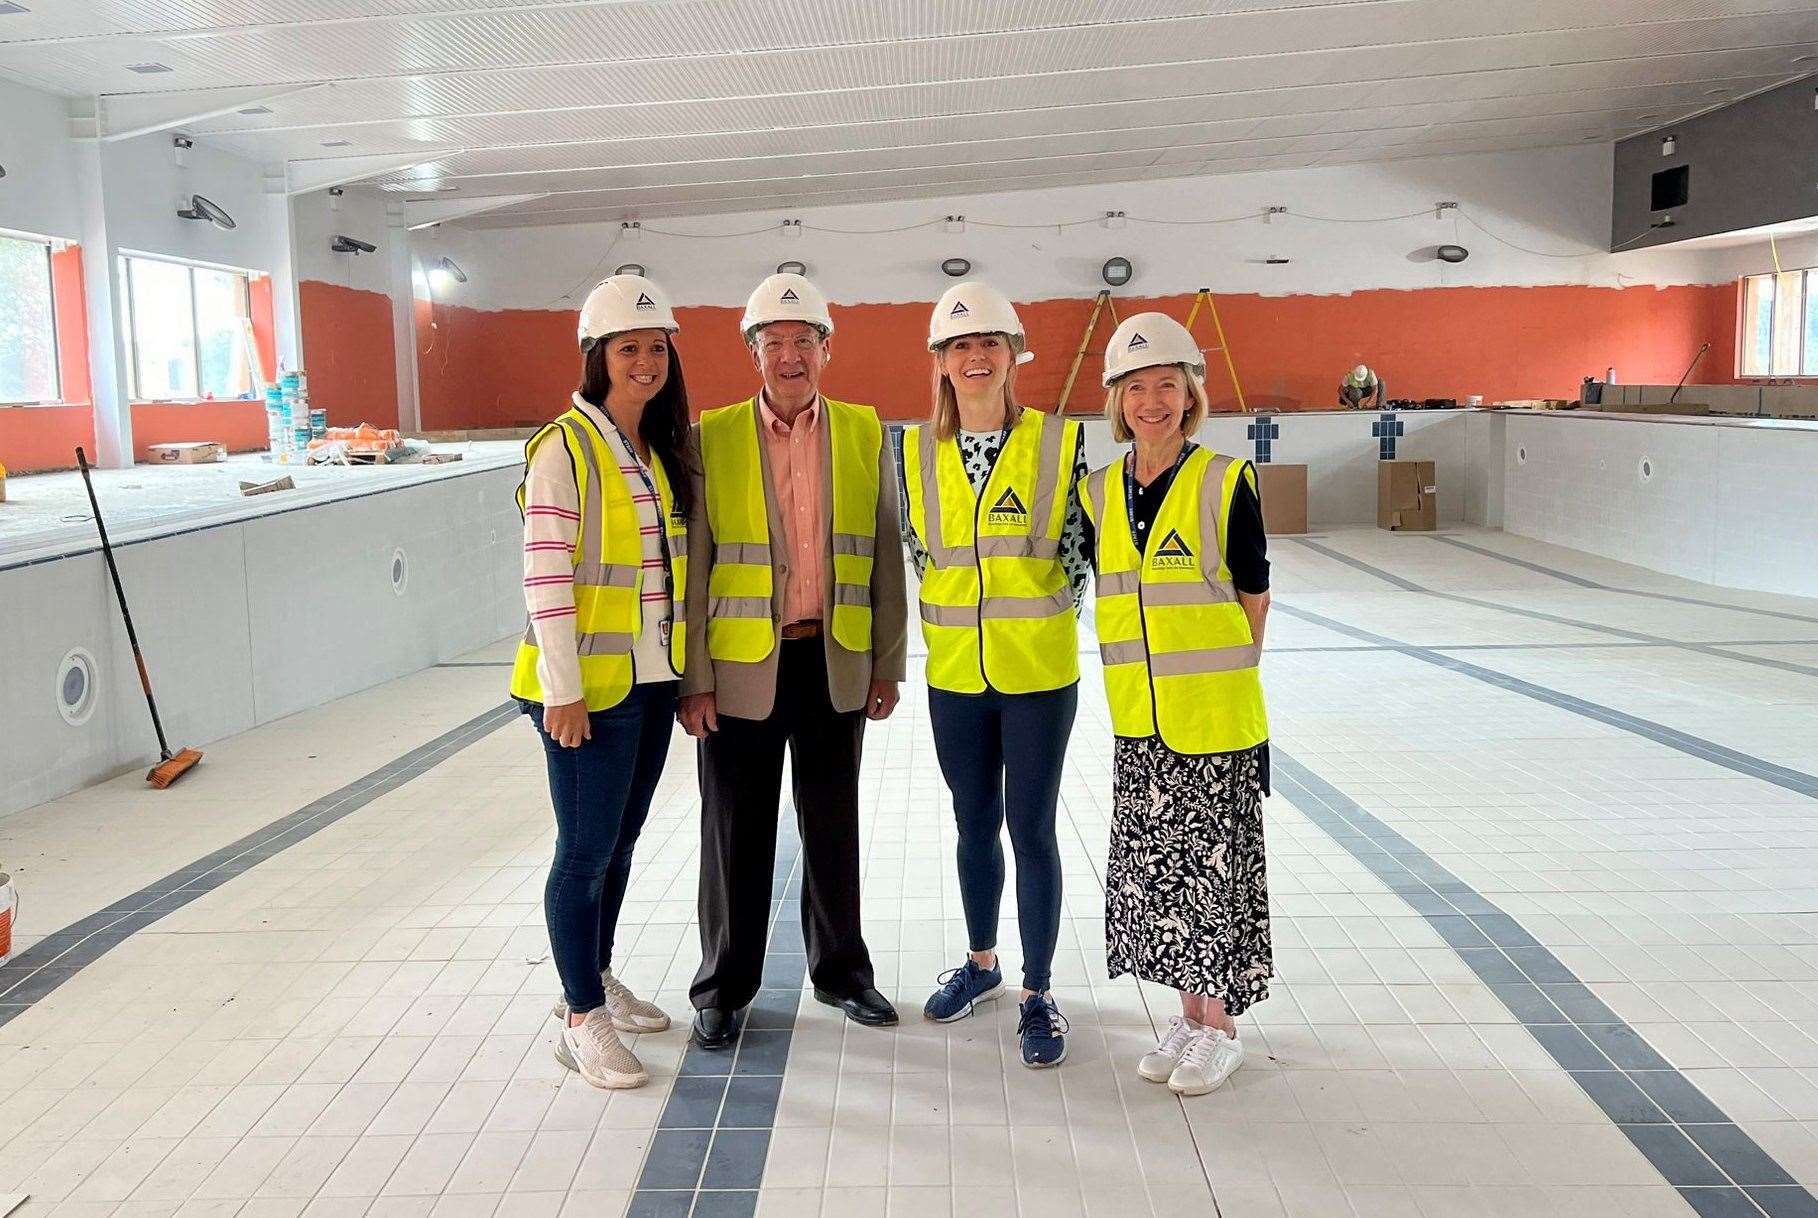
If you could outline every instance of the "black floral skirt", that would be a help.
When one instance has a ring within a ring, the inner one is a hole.
[[[1262,815],[1267,743],[1236,753],[1197,756],[1174,753],[1157,738],[1119,738],[1115,741],[1113,810],[1106,884],[1106,931],[1109,974],[1114,978],[1127,973],[1172,988],[1221,999],[1234,1016],[1265,997],[1273,972]]]

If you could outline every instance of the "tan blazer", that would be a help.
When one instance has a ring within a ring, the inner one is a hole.
[[[895,464],[887,430],[880,450],[879,495],[871,585],[872,643],[870,651],[847,651],[823,628],[830,699],[835,710],[849,712],[865,707],[872,680],[903,681],[907,646],[907,610]],[[768,718],[774,702],[785,581],[779,571],[773,580],[772,616],[779,643],[764,660],[753,663],[711,660],[706,649],[708,589],[715,547],[706,505],[705,462],[696,460],[694,507],[688,526],[690,557],[685,605],[688,636],[682,694],[715,692],[717,713],[750,719]],[[819,441],[822,481],[823,624],[830,627],[833,616],[832,477],[831,414],[823,400]],[[784,537],[766,447],[760,435],[758,447],[770,537]],[[699,424],[693,426],[694,453],[701,453]],[[773,553],[788,553],[779,543]],[[758,426],[759,412],[753,411],[754,426]]]

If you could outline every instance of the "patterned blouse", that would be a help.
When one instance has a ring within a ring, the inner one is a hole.
[[[1074,455],[1073,470],[1068,482],[1066,511],[1060,543],[1059,558],[1073,591],[1076,614],[1082,613],[1093,576],[1091,557],[1086,540],[1086,520],[1078,496],[1078,484],[1088,473],[1082,433]],[[977,432],[961,430],[956,435],[963,466],[975,493],[979,493],[987,480],[1002,446],[1004,435],[1001,431]],[[918,578],[924,574],[929,554],[911,524],[908,531],[910,553]]]

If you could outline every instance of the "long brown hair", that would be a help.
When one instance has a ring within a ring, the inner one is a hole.
[[[959,415],[956,392],[941,365],[946,343],[931,353],[934,361],[934,390],[929,425],[937,440],[945,441],[953,438],[959,430]],[[1004,383],[1005,426],[1014,426],[1024,409],[1015,397],[1014,388],[1017,348],[1008,335],[997,334],[1012,351],[1012,361]]]
[[[680,355],[671,335],[668,344],[669,370],[664,386],[645,404],[638,427],[639,436],[662,464],[671,488],[675,510],[686,517],[693,509],[694,487],[691,471],[688,398]],[[585,354],[581,382],[577,390],[580,397],[603,411],[610,384],[606,360],[607,341],[596,342]]]

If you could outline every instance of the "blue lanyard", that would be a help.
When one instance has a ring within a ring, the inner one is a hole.
[[[1146,538],[1137,537],[1136,490],[1134,474],[1136,458],[1133,448],[1124,461],[1125,504],[1130,535],[1139,554],[1144,553]],[[1189,440],[1184,442],[1182,448],[1168,474],[1166,490],[1171,490],[1174,478],[1190,453],[1198,446]],[[1150,483],[1152,487],[1162,480],[1158,478]]]

